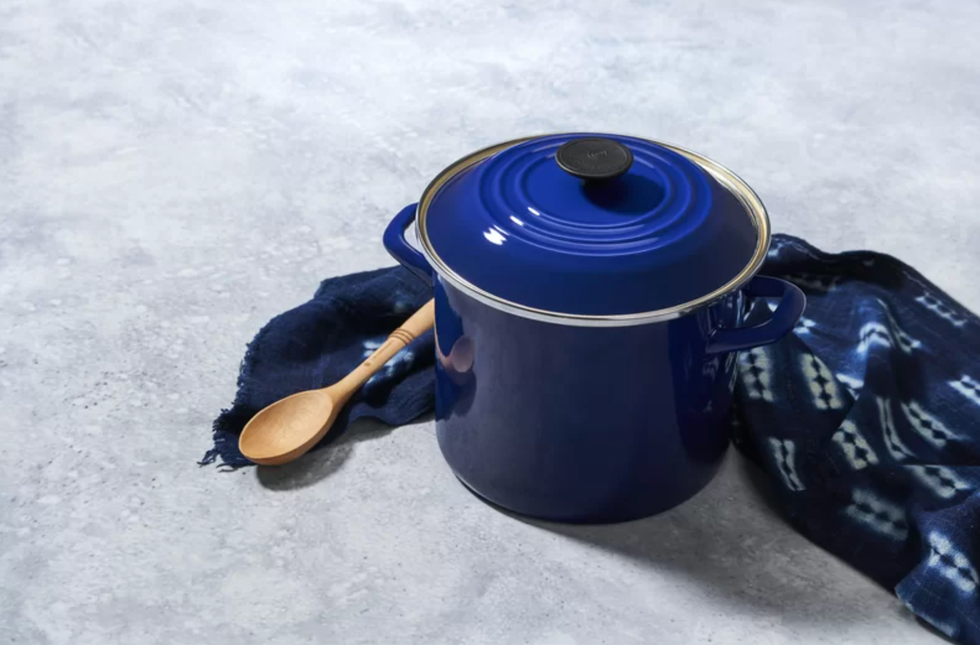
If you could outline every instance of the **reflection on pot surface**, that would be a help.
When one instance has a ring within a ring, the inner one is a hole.
[[[802,291],[786,281],[755,275],[769,247],[769,221],[761,201],[741,179],[713,161],[683,149],[649,140],[612,135],[566,134],[515,140],[471,154],[443,171],[424,192],[419,204],[402,209],[385,232],[384,244],[400,262],[433,285],[435,303],[437,437],[446,460],[460,480],[484,498],[513,511],[552,520],[583,522],[621,521],[655,513],[682,502],[711,481],[729,444],[729,415],[738,352],[777,341],[793,329],[806,303]],[[772,314],[757,323],[742,320],[748,298],[772,298]],[[416,219],[419,251],[403,235]]]

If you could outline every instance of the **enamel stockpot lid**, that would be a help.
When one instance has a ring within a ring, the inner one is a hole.
[[[444,171],[426,190],[418,209],[418,231],[423,250],[439,273],[482,299],[519,312],[576,317],[654,317],[678,315],[713,300],[746,282],[760,266],[769,245],[769,227],[765,209],[753,191],[733,173],[700,155],[673,146],[639,138],[600,134],[562,134],[529,138],[501,144],[468,156]]]

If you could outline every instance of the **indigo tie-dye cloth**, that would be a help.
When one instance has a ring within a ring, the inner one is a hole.
[[[340,380],[378,348],[392,331],[433,296],[430,287],[400,266],[328,279],[322,282],[311,300],[274,318],[263,327],[249,345],[240,368],[237,394],[231,408],[223,411],[213,425],[214,447],[203,456],[202,464],[218,463],[233,468],[252,464],[238,451],[238,438],[246,423],[264,407],[296,392],[328,386]],[[340,437],[353,421],[363,417],[372,418],[393,426],[405,424],[434,408],[434,335],[431,330],[417,338],[394,357],[355,394],[341,412],[330,431],[316,448],[321,448]]]
[[[867,252],[825,254],[799,239],[777,234],[761,273],[791,280],[808,294],[808,309],[793,334],[777,344],[741,353],[733,425],[736,446],[769,474],[785,517],[804,535],[893,591],[923,620],[959,642],[980,645],[980,377],[980,320],[912,269],[890,256]],[[322,387],[339,380],[432,295],[427,287],[400,267],[325,280],[311,301],[270,321],[250,344],[241,369],[237,399],[214,423],[215,446],[203,460],[237,466],[249,463],[237,451],[237,436],[248,419],[265,405],[299,390]],[[431,331],[401,352],[350,403],[324,443],[329,443],[355,419],[369,416],[391,425],[405,424],[433,409],[433,340]],[[748,318],[765,317],[763,302],[758,302]]]

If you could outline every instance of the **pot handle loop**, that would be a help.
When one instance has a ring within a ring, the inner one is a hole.
[[[408,228],[416,219],[417,204],[411,204],[401,210],[390,223],[383,234],[383,244],[388,252],[401,264],[418,277],[427,283],[432,284],[432,269],[423,254],[412,246],[405,238],[405,233]]]
[[[718,329],[710,336],[706,350],[707,354],[715,354],[743,350],[770,344],[779,340],[792,331],[801,317],[806,305],[806,296],[796,285],[781,279],[756,275],[744,288],[744,293],[750,297],[779,298],[780,301],[768,320],[758,325],[742,328]]]

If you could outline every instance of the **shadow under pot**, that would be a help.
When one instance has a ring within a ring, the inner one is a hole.
[[[542,136],[506,142],[468,155],[436,176],[417,203],[402,209],[385,232],[384,245],[397,260],[433,286],[436,308],[436,417],[438,442],[448,464],[463,483],[488,501],[514,512],[548,520],[572,522],[618,522],[656,514],[689,498],[713,479],[729,443],[729,419],[735,376],[735,352],[775,342],[791,331],[806,307],[804,294],[789,282],[756,275],[770,244],[770,221],[758,196],[736,174],[700,155],[662,142],[626,136],[582,133]],[[770,318],[754,326],[743,325],[746,298],[778,299]],[[418,244],[410,245],[404,236],[414,221]]]

